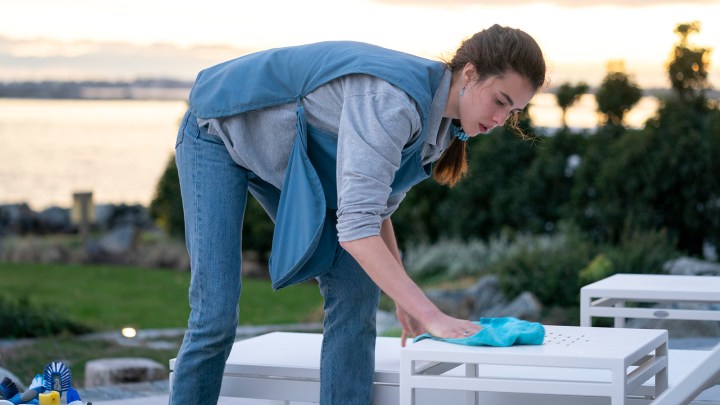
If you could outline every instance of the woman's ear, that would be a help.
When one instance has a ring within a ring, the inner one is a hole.
[[[475,66],[470,62],[468,62],[464,67],[462,73],[462,79],[463,87],[466,86],[471,83],[476,79],[477,72]]]

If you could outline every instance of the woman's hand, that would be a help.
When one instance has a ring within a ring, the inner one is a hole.
[[[403,329],[401,337],[401,346],[405,348],[408,337],[412,336],[416,337],[426,332],[438,338],[465,338],[471,336],[480,331],[482,327],[472,322],[451,317],[442,313],[439,314],[424,325],[410,315],[398,305],[396,303],[396,314],[401,324]]]
[[[425,331],[419,322],[405,311],[398,305],[396,303],[396,315],[402,327],[401,344],[402,348],[406,346],[406,342],[408,337],[416,337],[426,332]]]

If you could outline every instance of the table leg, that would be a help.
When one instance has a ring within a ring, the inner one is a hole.
[[[668,386],[668,368],[666,367],[656,374],[655,379],[655,397],[659,396],[662,392],[666,390]],[[665,342],[655,350],[655,356],[659,357],[662,356],[669,360],[668,357],[668,351],[667,342]]]
[[[466,391],[466,399],[465,401],[466,405],[478,405],[478,399],[479,393],[475,391]],[[472,364],[466,363],[465,367],[465,371],[466,377],[473,377],[478,378],[478,364]]]
[[[619,328],[624,328],[625,326],[625,318],[623,317],[615,317],[614,320],[614,327]],[[621,308],[625,306],[625,301],[618,301],[614,306],[614,307],[619,308]]]
[[[400,367],[399,390],[399,405],[414,405],[415,401],[415,391],[410,381],[415,372],[415,365],[413,359],[409,361],[401,361]]]
[[[580,326],[587,327],[591,326],[592,319],[590,315],[590,308],[592,304],[592,298],[581,288],[580,312]]]
[[[613,376],[612,375],[611,401],[611,405],[625,405],[626,397],[625,393],[627,384],[627,377],[626,370],[621,367],[617,368],[613,368],[611,371]]]

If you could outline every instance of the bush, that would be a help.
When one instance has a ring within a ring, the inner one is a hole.
[[[573,233],[562,232],[553,236],[529,237],[512,249],[506,257],[491,265],[489,270],[498,276],[500,286],[506,296],[513,297],[518,295],[525,291],[532,292],[545,306],[575,306],[579,304],[579,270],[587,266],[594,255],[594,248],[592,244]]]
[[[156,187],[155,196],[150,205],[149,209],[151,217],[154,219],[158,226],[172,236],[180,238],[184,238],[184,218],[178,171],[175,162],[174,153],[168,161],[164,172]]]
[[[149,207],[150,214],[160,228],[172,236],[184,240],[184,218],[178,171],[175,162],[175,158],[173,154],[168,162],[164,172],[156,187],[155,196]],[[274,224],[256,200],[248,196],[243,228],[243,248],[249,250],[257,252],[262,259],[267,261],[271,248]]]
[[[466,276],[480,276],[486,274],[488,266],[499,259],[509,248],[509,241],[505,238],[496,238],[487,243],[480,241],[463,242],[458,240],[442,240],[433,244],[421,244],[408,249],[403,258],[407,273],[417,281],[437,281],[453,279]]]
[[[41,307],[32,303],[28,298],[13,299],[0,295],[0,337],[7,338],[23,338],[49,336],[65,333],[80,334],[91,332],[91,328],[85,325],[67,318],[62,312],[54,308]]]

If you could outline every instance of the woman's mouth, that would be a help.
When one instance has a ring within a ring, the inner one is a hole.
[[[486,133],[489,129],[489,128],[481,123],[479,123],[479,132],[482,133]]]

